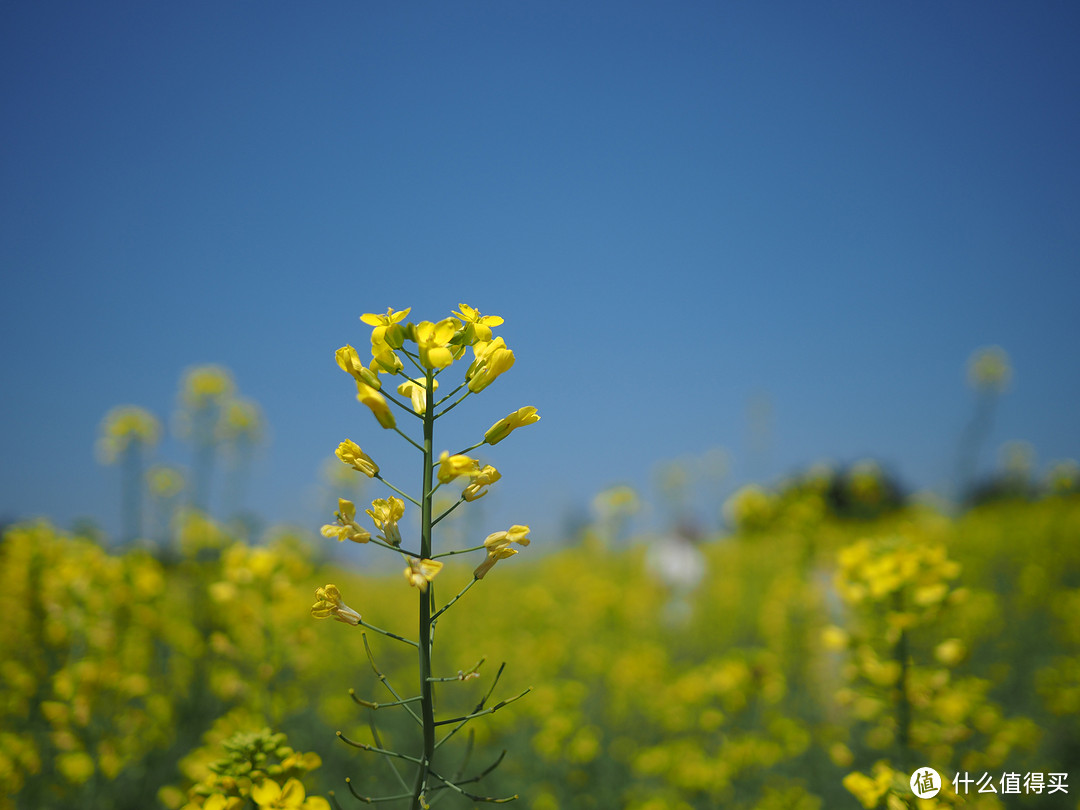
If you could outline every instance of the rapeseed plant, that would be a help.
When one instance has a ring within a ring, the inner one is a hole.
[[[462,550],[436,553],[433,528],[463,503],[479,500],[502,477],[496,468],[467,455],[482,445],[496,445],[516,429],[539,421],[535,407],[523,407],[492,424],[479,442],[456,453],[445,450],[435,457],[435,423],[471,395],[481,392],[514,365],[515,358],[502,337],[493,338],[491,329],[504,323],[499,316],[486,316],[464,303],[454,315],[438,321],[405,322],[411,309],[361,315],[361,321],[371,327],[371,359],[366,365],[353,345],[342,346],[334,355],[339,367],[354,379],[358,401],[369,409],[382,428],[395,431],[421,455],[421,490],[416,498],[384,478],[379,465],[351,439],[343,440],[335,453],[342,463],[390,488],[397,495],[375,499],[366,512],[379,533],[373,534],[356,522],[356,505],[341,498],[335,522],[321,528],[326,537],[372,544],[400,554],[405,559],[404,579],[419,592],[418,635],[416,641],[365,622],[361,613],[345,604],[340,590],[331,583],[318,589],[311,613],[317,618],[333,618],[348,625],[362,627],[415,648],[418,656],[418,695],[402,698],[376,666],[365,634],[364,642],[373,668],[395,699],[383,705],[354,697],[358,704],[369,707],[400,706],[421,727],[422,742],[419,754],[407,754],[384,748],[372,724],[375,746],[354,741],[337,732],[342,741],[386,757],[404,792],[373,798],[360,796],[346,779],[350,791],[364,802],[407,801],[412,809],[427,808],[432,799],[451,792],[482,802],[504,802],[516,797],[496,798],[479,795],[464,789],[494,769],[495,764],[475,777],[449,776],[435,764],[435,752],[473,718],[489,714],[522,697],[528,690],[486,708],[503,668],[473,711],[458,717],[435,719],[435,684],[478,677],[476,669],[446,678],[432,676],[433,631],[440,618],[499,561],[519,553],[510,544],[529,545],[529,527],[521,524],[489,535],[482,544]],[[480,551],[487,554],[465,586],[442,607],[436,608],[434,581],[444,568],[442,557]],[[471,351],[473,356],[462,380],[438,398],[439,376]],[[399,526],[407,501],[420,510],[420,537],[406,543]],[[459,498],[435,516],[435,493],[444,485],[461,478],[467,482]],[[415,438],[399,426],[396,410],[419,421],[420,436]],[[410,783],[394,763],[403,762],[415,772]],[[385,385],[380,375],[401,378],[396,387]],[[440,726],[451,726],[441,737],[437,733]]]

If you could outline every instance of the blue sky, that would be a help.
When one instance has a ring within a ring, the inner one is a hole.
[[[504,474],[483,514],[556,530],[562,515],[613,482],[648,487],[656,463],[728,447],[736,481],[777,478],[819,460],[881,459],[912,488],[943,488],[974,399],[964,380],[966,358],[980,345],[1000,344],[1016,369],[983,459],[1005,440],[1031,441],[1041,462],[1080,455],[1077,304],[1080,206],[1080,12],[1073,3],[486,3],[39,3],[7,3],[0,15],[0,291],[6,310],[0,326],[0,517],[47,514],[63,524],[85,514],[117,527],[119,477],[93,459],[97,424],[113,404],[136,403],[168,418],[182,370],[198,363],[223,363],[264,410],[272,432],[250,486],[248,505],[266,518],[317,526],[309,495],[322,462],[346,435],[384,459],[405,451],[358,403],[332,355],[342,343],[367,344],[360,313],[412,306],[414,317],[438,320],[463,301],[507,320],[501,332],[518,358],[513,371],[455,415],[452,448],[520,405],[536,405],[544,418],[488,454]],[[754,461],[747,410],[750,401],[770,402],[768,453]],[[158,460],[189,463],[184,448],[169,441]]]

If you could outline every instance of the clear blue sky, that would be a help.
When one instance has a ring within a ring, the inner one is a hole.
[[[974,396],[963,381],[966,358],[979,345],[1001,344],[1016,368],[984,460],[1006,439],[1030,440],[1041,462],[1080,455],[1078,349],[1080,334],[1080,8],[1074,3],[506,3],[96,3],[21,2],[0,9],[0,344],[0,516],[51,515],[62,523],[85,514],[117,526],[118,472],[97,465],[92,448],[100,419],[113,404],[136,403],[167,417],[184,367],[213,361],[232,368],[242,392],[261,403],[271,427],[247,501],[268,519],[318,525],[305,500],[322,461],[346,435],[385,458],[400,446],[358,403],[332,352],[345,342],[367,345],[360,313],[411,306],[418,317],[438,320],[462,301],[507,319],[501,333],[518,356],[515,369],[459,414],[453,429],[467,439],[519,405],[537,405],[544,419],[488,454],[505,476],[490,496],[489,514],[555,530],[560,514],[621,480],[646,488],[656,462],[721,446],[732,451],[738,481],[752,473],[772,479],[818,460],[881,459],[914,489],[944,485]],[[770,452],[750,470],[747,404],[766,396],[772,407]],[[166,444],[161,460],[189,462],[182,450]]]

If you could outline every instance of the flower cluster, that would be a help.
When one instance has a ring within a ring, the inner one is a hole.
[[[468,796],[472,795],[430,770],[437,725],[456,723],[455,731],[475,715],[435,723],[434,715],[433,680],[430,673],[433,623],[498,562],[519,553],[510,545],[528,546],[529,526],[519,525],[489,535],[482,544],[471,548],[435,553],[433,527],[460,505],[480,499],[503,477],[495,467],[468,454],[484,445],[494,446],[519,428],[536,423],[540,418],[535,407],[522,407],[493,423],[478,442],[458,452],[443,450],[436,458],[434,449],[434,423],[471,396],[483,391],[514,365],[515,355],[491,330],[503,323],[502,317],[485,315],[464,303],[450,316],[437,321],[406,322],[410,309],[363,314],[360,321],[371,327],[369,362],[351,344],[340,347],[335,354],[337,365],[353,379],[358,401],[368,408],[382,428],[396,431],[422,456],[423,488],[415,498],[385,479],[378,464],[354,442],[346,438],[335,450],[338,460],[368,477],[378,479],[401,497],[376,498],[366,512],[378,532],[374,535],[357,523],[355,504],[342,498],[333,523],[322,527],[323,536],[375,545],[397,552],[405,559],[404,579],[419,591],[420,635],[416,642],[363,621],[359,613],[345,605],[336,585],[318,588],[311,615],[365,628],[418,648],[420,655],[419,695],[398,700],[397,706],[419,701],[424,740],[422,757],[403,757],[419,765],[411,797],[413,807],[426,806],[425,793],[450,787]],[[483,550],[486,556],[459,593],[436,611],[432,581],[445,569],[441,557]],[[459,498],[437,516],[433,512],[435,491],[456,481],[464,482]],[[400,527],[408,500],[420,510],[420,535],[407,543]],[[450,392],[441,394],[439,376],[463,358],[470,361],[457,385],[442,384]],[[419,419],[420,435],[413,437],[398,424],[398,417]],[[383,379],[384,374],[396,379],[389,386]],[[517,698],[498,703],[491,711]],[[386,756],[404,756],[381,750]]]

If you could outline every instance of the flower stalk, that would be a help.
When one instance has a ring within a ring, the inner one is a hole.
[[[528,546],[528,526],[518,525],[489,535],[481,545],[436,553],[434,527],[461,505],[482,498],[502,477],[498,470],[466,454],[484,445],[496,445],[514,430],[539,420],[535,407],[521,408],[495,423],[478,442],[452,457],[445,449],[436,457],[435,423],[474,394],[480,393],[514,364],[514,356],[501,337],[492,339],[491,328],[504,322],[497,316],[485,316],[463,303],[455,314],[438,322],[403,322],[411,310],[363,315],[360,320],[371,327],[371,364],[364,366],[356,349],[347,344],[335,353],[337,364],[355,380],[358,401],[370,409],[381,428],[393,430],[423,455],[418,498],[385,479],[376,461],[348,439],[337,450],[338,459],[362,474],[380,481],[402,498],[375,499],[367,513],[378,531],[374,534],[357,523],[357,510],[351,502],[340,500],[335,523],[322,527],[325,536],[374,546],[401,554],[407,564],[403,573],[408,584],[418,590],[417,641],[365,622],[358,611],[346,605],[337,586],[319,588],[312,615],[367,629],[417,648],[418,694],[403,697],[377,667],[366,633],[362,639],[373,672],[394,699],[382,702],[362,698],[350,689],[353,702],[368,711],[373,745],[351,739],[339,731],[337,736],[350,746],[383,756],[404,792],[374,798],[359,795],[347,778],[348,791],[365,803],[407,802],[410,810],[428,809],[429,800],[450,792],[477,802],[502,803],[518,797],[495,798],[466,791],[462,786],[479,782],[502,761],[505,751],[490,767],[470,777],[463,774],[472,749],[472,734],[461,767],[448,779],[433,768],[436,751],[470,721],[498,710],[522,698],[530,689],[488,705],[505,667],[504,663],[472,713],[440,719],[435,712],[435,685],[478,679],[483,658],[470,671],[447,677],[432,677],[432,656],[435,624],[499,561],[519,553],[508,545]],[[401,753],[382,743],[373,719],[376,709],[404,709],[421,729],[419,754]],[[482,551],[487,555],[465,585],[437,611],[432,582],[445,566],[438,558]],[[473,356],[462,381],[436,400],[437,378],[471,349]],[[434,494],[444,485],[464,477],[466,485],[458,501],[435,517]],[[399,526],[407,500],[421,511],[418,543],[408,543]],[[386,401],[418,418],[422,425],[422,436],[416,439],[398,425]],[[400,352],[420,374],[406,374]],[[403,378],[392,386],[380,379],[380,374]],[[388,390],[395,388],[412,406],[393,397]],[[401,771],[416,767],[411,782]],[[441,738],[436,735],[440,726],[452,726]],[[415,343],[415,351],[405,347],[405,342]]]

